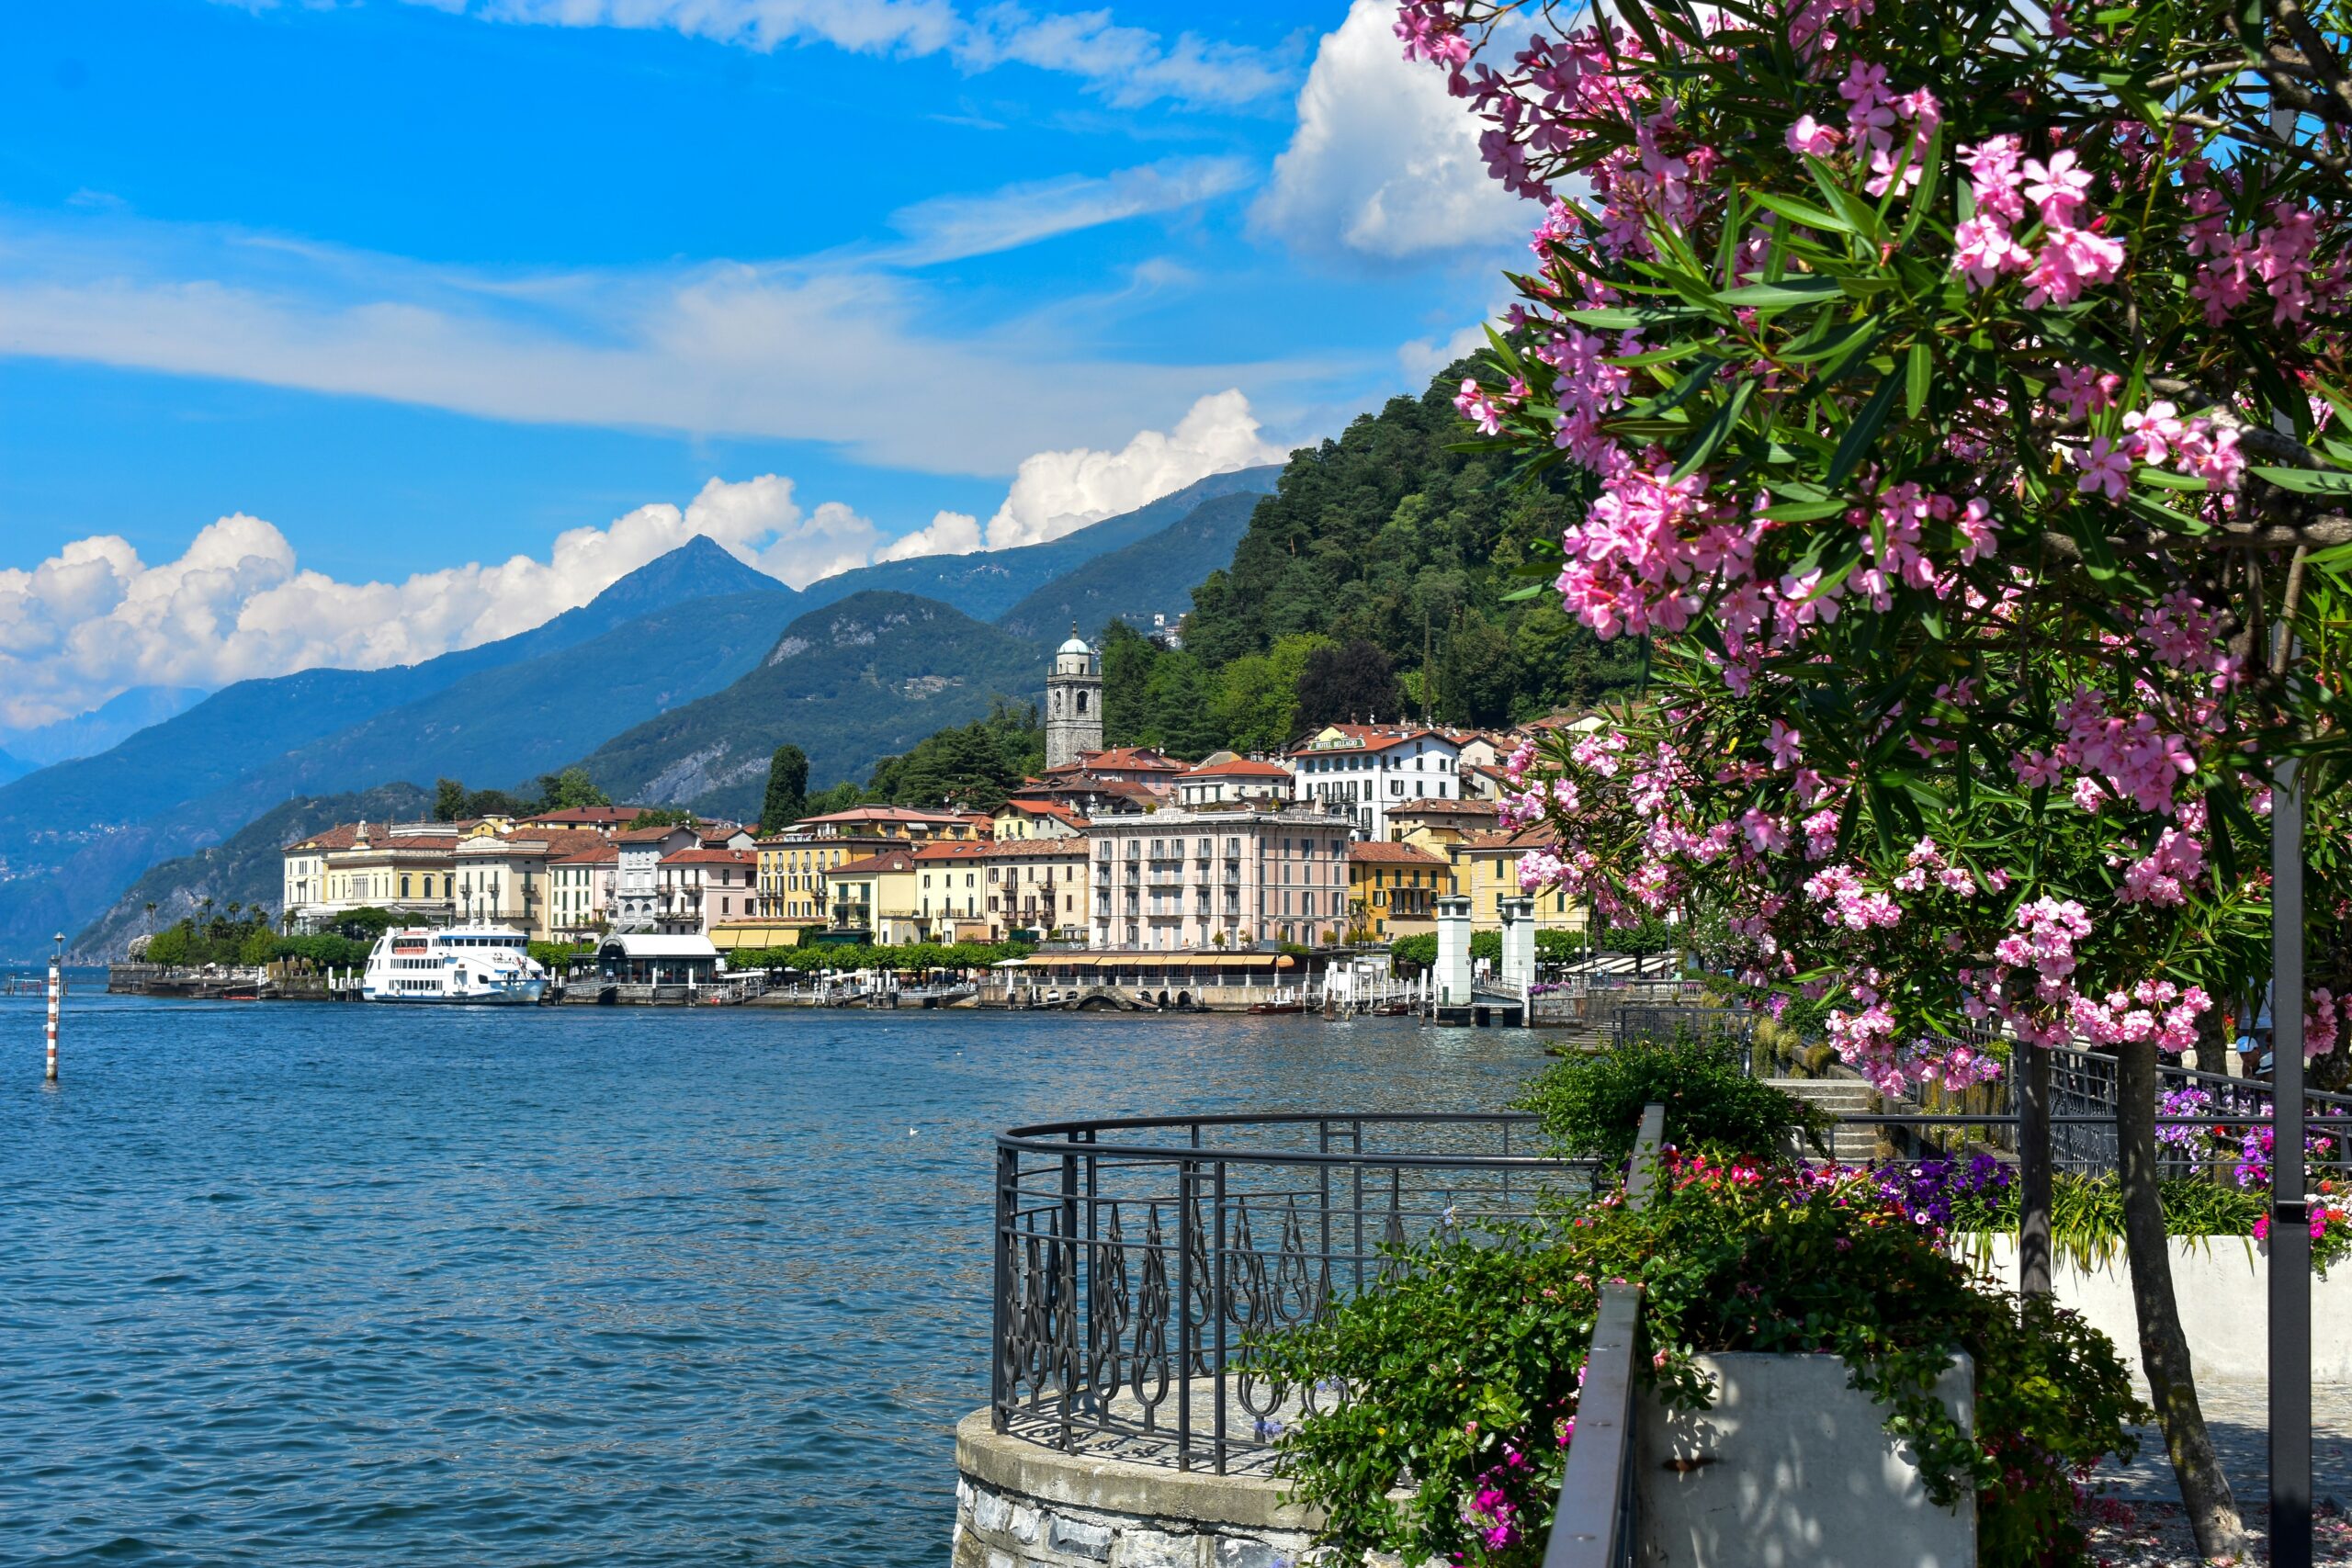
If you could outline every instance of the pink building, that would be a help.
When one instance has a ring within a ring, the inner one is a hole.
[[[658,927],[662,933],[708,936],[712,925],[750,917],[755,913],[757,855],[752,849],[693,847],[664,855],[658,864]]]
[[[1348,846],[1354,834],[1348,818],[1305,806],[1197,811],[1164,810],[1140,817],[1100,818],[1089,825],[1091,945],[1101,949],[1161,951],[1245,948],[1284,941],[1313,944],[1340,940],[1349,917]]]

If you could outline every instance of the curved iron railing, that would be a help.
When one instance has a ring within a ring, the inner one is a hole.
[[[1537,1155],[1533,1117],[1517,1113],[1305,1113],[1075,1121],[1016,1128],[998,1137],[990,1405],[995,1428],[1056,1447],[1184,1469],[1261,1470],[1283,1425],[1345,1398],[1344,1388],[1288,1388],[1262,1368],[1254,1344],[1263,1335],[1312,1321],[1394,1267],[1395,1250],[1477,1222],[1529,1218],[1539,1190],[1592,1191],[1596,1167]]]

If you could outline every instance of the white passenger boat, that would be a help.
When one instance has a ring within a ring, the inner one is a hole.
[[[364,974],[362,994],[366,1000],[389,1002],[524,1004],[538,1002],[548,985],[545,968],[529,955],[525,932],[503,926],[458,926],[448,928],[395,928],[387,930],[372,949]]]

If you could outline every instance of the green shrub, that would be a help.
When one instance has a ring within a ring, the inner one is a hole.
[[[1704,1148],[1735,1155],[1770,1155],[1792,1134],[1801,1135],[1821,1151],[1834,1120],[1826,1113],[1743,1073],[1733,1044],[1724,1040],[1700,1041],[1684,1036],[1670,1042],[1640,1041],[1592,1055],[1561,1058],[1536,1077],[1511,1105],[1532,1112],[1563,1156],[1620,1164],[1629,1157],[1644,1107],[1656,1101],[1665,1107],[1665,1141],[1684,1149]]]
[[[1531,1568],[1540,1562],[1577,1407],[1600,1281],[1623,1278],[1645,1289],[1638,1370],[1671,1406],[1702,1408],[1711,1394],[1691,1359],[1704,1352],[1831,1353],[1886,1411],[1886,1427],[1917,1456],[1930,1498],[1945,1506],[1974,1492],[1982,1562],[1999,1568],[2085,1562],[2071,1480],[2109,1455],[2132,1452],[2127,1424],[2142,1416],[2113,1346],[2071,1313],[1984,1288],[1879,1194],[1872,1179],[1671,1156],[1649,1209],[1634,1214],[1613,1198],[1472,1237],[1448,1233],[1401,1258],[1399,1271],[1313,1324],[1252,1345],[1266,1370],[1293,1385],[1347,1390],[1348,1402],[1304,1418],[1280,1436],[1276,1466],[1298,1499],[1323,1510],[1329,1540],[1351,1557],[1376,1551],[1438,1562]],[[1932,1392],[1956,1350],[1975,1362],[1975,1433],[1960,1430]]]

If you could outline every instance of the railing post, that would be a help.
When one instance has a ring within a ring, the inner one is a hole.
[[[1227,1472],[1227,1342],[1230,1325],[1227,1269],[1227,1166],[1222,1158],[1215,1163],[1213,1179],[1215,1259],[1212,1271],[1212,1360],[1214,1398],[1214,1470],[1221,1476]]]
[[[991,1426],[998,1434],[1007,1430],[1012,1392],[1010,1374],[1010,1341],[1012,1317],[1012,1230],[1018,1168],[1017,1151],[998,1147],[995,1218],[993,1329],[991,1347]]]
[[[2019,1191],[2019,1289],[2023,1295],[2048,1297],[2052,1292],[2051,1218],[2052,1187],[2052,1149],[2050,1116],[2050,1052],[2043,1044],[2020,1043],[2018,1049],[2021,1069],[2014,1078],[2018,1120]]]
[[[1056,1292],[1064,1308],[1057,1323],[1056,1351],[1060,1364],[1057,1378],[1061,1448],[1067,1452],[1074,1450],[1073,1424],[1074,1385],[1080,1364],[1077,1327],[1080,1317],[1077,1204],[1077,1156],[1074,1150],[1061,1156],[1061,1203],[1058,1220],[1058,1256],[1055,1261]]]
[[[1191,1385],[1193,1362],[1193,1324],[1192,1262],[1194,1247],[1193,1193],[1194,1177],[1191,1161],[1179,1159],[1178,1169],[1176,1301],[1178,1314],[1178,1345],[1175,1371],[1178,1408],[1178,1470],[1190,1471],[1192,1464]]]
[[[2274,980],[2272,989],[2273,1193],[2269,1230],[2269,1361],[2268,1401],[2271,1562],[2275,1568],[2309,1568],[2312,1562],[2311,1331],[2309,1205],[2304,1184],[2303,942],[2304,938],[2302,811],[2299,761],[2290,758],[2278,765],[2272,799]]]

